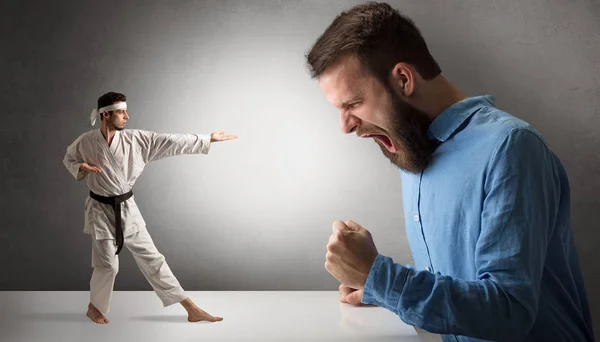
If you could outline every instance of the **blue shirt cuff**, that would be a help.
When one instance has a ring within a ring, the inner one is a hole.
[[[362,304],[367,304],[380,306],[391,310],[395,312],[397,309],[398,302],[404,286],[408,272],[407,268],[398,264],[394,264],[392,258],[378,254],[373,262],[363,290]]]

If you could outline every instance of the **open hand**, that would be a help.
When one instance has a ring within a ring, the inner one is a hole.
[[[84,163],[82,163],[79,168],[79,171],[88,172],[100,173],[101,171],[101,169],[96,166],[92,164]]]
[[[340,283],[350,288],[357,289],[363,289],[371,267],[378,253],[369,231],[357,224],[351,221],[335,221],[332,228],[333,232],[327,245],[327,249],[325,267],[329,273],[333,275]]]
[[[218,131],[220,132],[215,132],[211,134],[211,142],[217,142],[221,141],[232,140],[238,138],[236,135],[230,135],[226,134],[222,131]]]

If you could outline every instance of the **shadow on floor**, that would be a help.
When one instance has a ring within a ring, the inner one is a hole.
[[[85,315],[85,313],[33,313],[20,315],[23,319],[31,319],[40,321],[63,322],[79,322],[90,321]],[[131,317],[130,319],[134,321],[156,322],[179,323],[191,324],[187,320],[187,315],[150,315],[144,316]],[[199,321],[194,324],[201,324],[212,323],[207,321]]]
[[[33,319],[43,321],[66,322],[77,322],[88,321],[89,319],[85,316],[85,312],[80,313],[40,313],[24,314],[20,316],[28,319]]]
[[[191,324],[187,320],[187,315],[155,315],[151,316],[140,316],[134,317],[131,319],[137,321],[156,322],[165,322],[178,323],[182,323]],[[200,322],[195,322],[201,324],[205,323],[209,323],[211,322],[202,321]]]

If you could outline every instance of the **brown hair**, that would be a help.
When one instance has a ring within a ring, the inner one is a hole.
[[[318,78],[324,71],[335,63],[341,56],[355,55],[367,69],[385,85],[389,84],[388,79],[391,69],[398,63],[403,62],[413,65],[422,78],[429,80],[441,73],[441,69],[430,53],[423,37],[413,21],[396,10],[386,3],[370,2],[355,6],[337,16],[315,43],[306,57],[310,70],[312,78]]]
[[[114,104],[116,102],[126,102],[126,96],[123,94],[115,92],[108,92],[99,97],[97,103],[97,109]],[[102,121],[103,117],[101,114],[100,118]],[[108,114],[112,115],[112,111]]]

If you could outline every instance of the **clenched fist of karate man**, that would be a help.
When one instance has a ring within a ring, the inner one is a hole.
[[[332,228],[333,232],[327,245],[327,249],[325,266],[326,270],[340,282],[340,301],[358,305],[361,304],[363,289],[371,267],[378,253],[371,235],[369,231],[352,221],[335,221]]]

